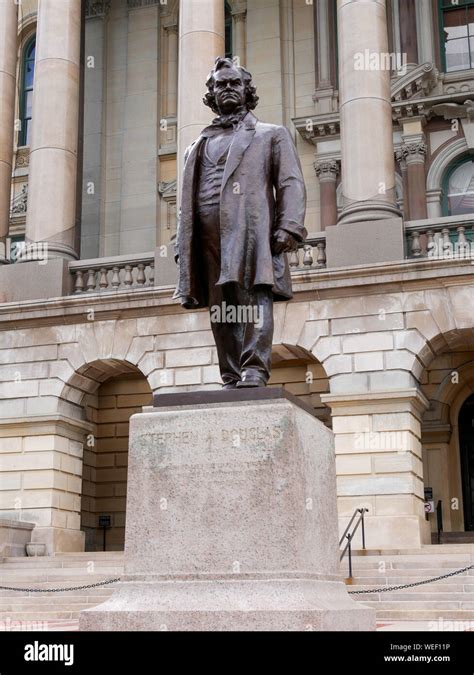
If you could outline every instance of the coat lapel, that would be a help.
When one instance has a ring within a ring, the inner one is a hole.
[[[228,156],[224,171],[221,189],[221,194],[230,177],[239,165],[246,150],[252,141],[256,131],[255,127],[257,119],[250,111],[245,118],[242,126],[237,132],[230,147]]]

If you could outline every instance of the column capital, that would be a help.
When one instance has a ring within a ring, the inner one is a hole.
[[[240,9],[232,12],[232,16],[235,22],[244,22],[246,19],[247,10],[245,9]]]
[[[415,139],[413,140],[406,140],[401,147],[400,152],[407,165],[416,164],[424,164],[426,157],[427,149],[427,145],[424,139]]]
[[[178,35],[179,27],[177,23],[169,23],[171,24],[167,24],[163,25],[163,29],[165,30],[167,34],[174,34]]]
[[[99,17],[105,17],[109,10],[110,10],[111,0],[86,0],[86,18]]]
[[[338,160],[330,159],[317,159],[314,163],[314,168],[317,176],[320,182],[335,182],[340,172],[340,163]]]
[[[127,0],[127,8],[130,9],[138,8],[146,6],[151,6],[161,4],[159,0]]]

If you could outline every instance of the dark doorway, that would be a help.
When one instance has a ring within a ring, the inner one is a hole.
[[[461,467],[464,511],[465,531],[474,531],[474,394],[466,400],[461,409],[459,416],[459,435]]]

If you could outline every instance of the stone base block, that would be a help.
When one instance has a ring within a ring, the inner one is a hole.
[[[326,228],[326,255],[328,268],[344,267],[393,261],[402,261],[405,257],[403,222],[401,218],[388,218],[382,220],[341,223]]]
[[[72,278],[69,272],[67,259],[52,258],[42,262],[24,262],[0,266],[0,303],[17,302],[25,300],[45,299],[69,295],[72,291]]]
[[[32,536],[32,542],[37,543],[44,543],[46,546],[47,555],[51,555],[54,553],[83,552],[85,549],[85,533],[81,531],[63,528],[47,527],[36,527]]]
[[[35,524],[33,523],[15,520],[0,519],[0,559],[3,557],[11,557],[26,556],[26,552],[25,545],[30,542]]]
[[[106,603],[81,613],[81,630],[217,630],[375,630],[375,612],[350,599],[339,573],[334,446],[332,433],[290,393],[263,388],[247,393],[203,392],[156,397],[155,404],[163,406],[131,417],[125,546],[125,572],[123,582]]]
[[[289,578],[287,574],[278,578],[256,579],[235,575],[235,579],[223,578],[204,579],[132,580],[123,582],[108,601],[98,607],[81,612],[80,630],[103,631],[284,631],[374,631],[374,613],[350,598],[343,583],[339,581],[326,581],[308,578]]]
[[[430,523],[420,516],[403,514],[390,516],[372,516],[370,514],[365,516],[366,540],[366,548],[371,549],[416,549],[431,542]],[[339,518],[339,528],[341,535],[346,528],[349,518]],[[359,532],[354,539],[353,548],[357,550],[361,548],[361,536]]]

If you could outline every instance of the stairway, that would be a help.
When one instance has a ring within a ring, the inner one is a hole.
[[[433,545],[414,550],[357,551],[353,554],[353,578],[347,590],[365,590],[410,583],[439,576],[474,564],[474,544],[446,544],[439,546]],[[417,587],[392,592],[354,595],[354,599],[376,609],[378,622],[389,621],[471,621],[474,631],[474,569],[460,575]],[[0,585],[18,588],[56,588],[86,585],[119,577],[123,574],[123,552],[63,553],[42,558],[3,558],[0,562]],[[10,626],[14,621],[42,623],[31,627],[41,630],[76,628],[80,611],[101,603],[111,595],[116,583],[91,589],[55,592],[51,594],[0,590],[0,628]],[[341,565],[342,576],[347,577],[347,558]]]
[[[398,550],[355,552],[353,559],[353,578],[351,582],[346,579],[350,591],[360,591],[412,583],[440,576],[459,569],[474,565],[474,544],[446,544],[441,546],[433,545],[414,550]],[[472,621],[472,627],[474,631],[474,568],[459,575],[424,585],[397,591],[352,595],[354,599],[376,609],[378,623],[385,620],[398,621],[438,621],[430,627],[442,630],[443,622],[464,621]],[[341,565],[341,572],[347,577],[348,563],[346,558]]]
[[[123,552],[90,552],[88,553],[63,553],[48,557],[24,557],[4,558],[0,560],[0,586],[7,586],[17,588],[39,588],[43,589],[82,586],[120,577],[123,573]],[[0,590],[0,626],[7,630],[16,621],[38,623],[38,630],[50,630],[57,621],[65,627],[64,620],[77,624],[80,610],[92,607],[106,600],[112,593],[117,584],[112,584],[89,589],[46,593]]]

